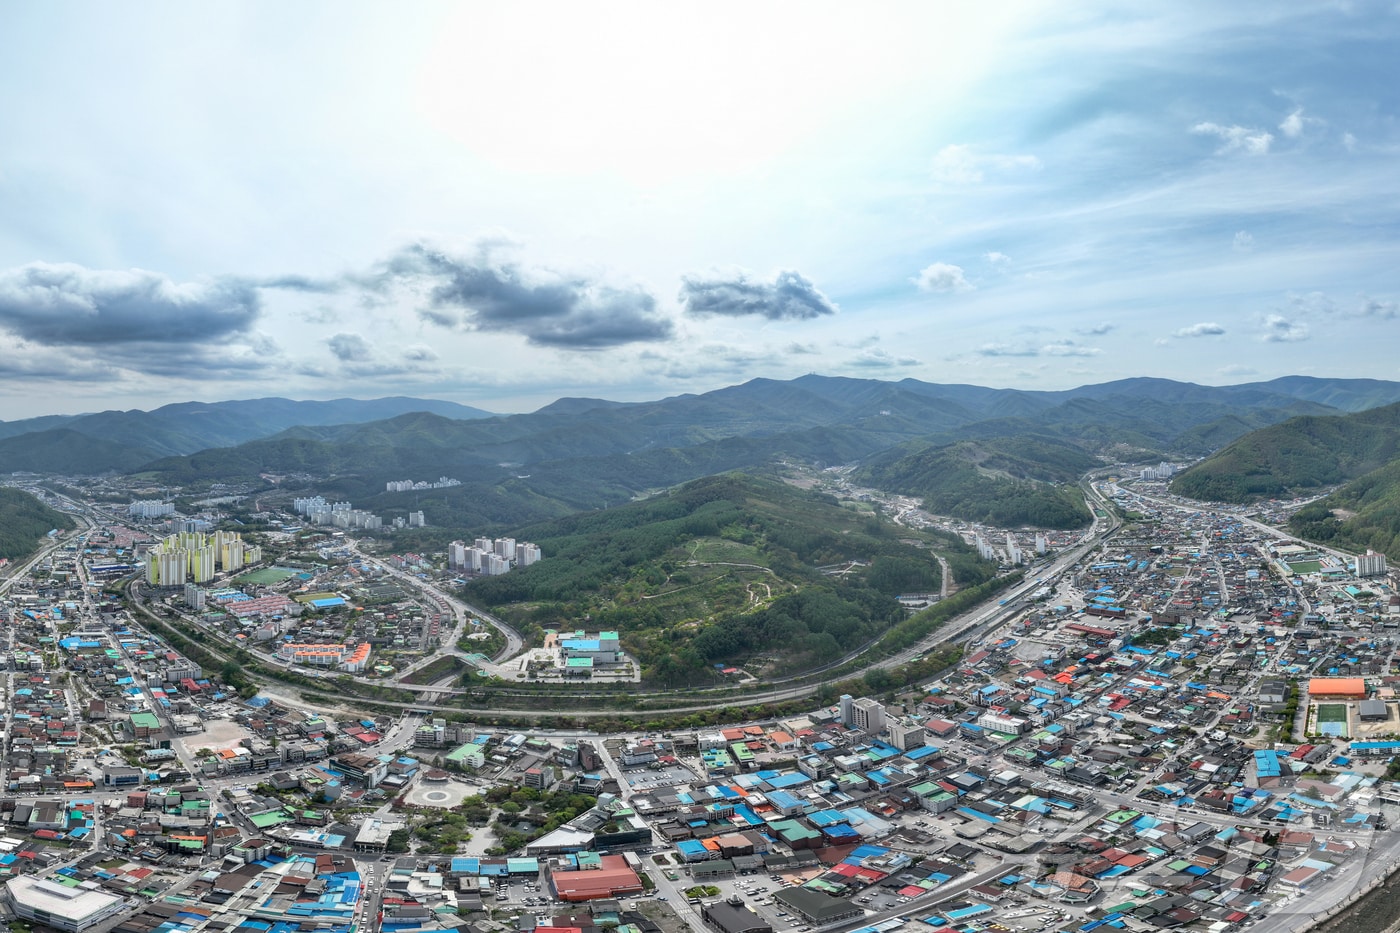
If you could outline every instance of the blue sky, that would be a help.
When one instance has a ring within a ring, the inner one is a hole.
[[[197,399],[425,395],[515,412],[570,394],[638,400],[805,372],[1052,389],[1143,374],[1220,385],[1296,373],[1400,379],[1400,84],[1395,63],[1400,13],[1395,3],[890,4],[418,3],[9,4],[0,7],[0,381],[6,418]]]

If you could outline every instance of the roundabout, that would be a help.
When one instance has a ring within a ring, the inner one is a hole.
[[[450,809],[457,806],[467,797],[472,795],[473,789],[462,783],[454,782],[426,784],[420,781],[404,795],[405,802],[409,805]]]

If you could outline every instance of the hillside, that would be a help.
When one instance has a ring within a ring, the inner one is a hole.
[[[886,452],[857,473],[854,480],[865,485],[921,497],[926,511],[1006,527],[1026,525],[1045,528],[1074,528],[1086,526],[1093,520],[1074,481],[1102,462],[1078,447],[1053,439],[1019,436],[958,442],[894,456]]]
[[[469,583],[465,595],[535,636],[545,629],[576,628],[587,615],[589,628],[618,629],[624,647],[639,659],[649,682],[670,685],[709,682],[715,662],[734,663],[753,673],[778,673],[823,664],[876,638],[905,617],[894,596],[900,593],[936,591],[940,584],[939,565],[928,550],[899,541],[911,534],[870,514],[843,507],[834,500],[779,483],[733,474],[702,479],[648,500],[519,529],[516,536],[539,543],[547,559],[526,569]],[[939,542],[956,556],[960,584],[972,585],[990,577],[991,568],[970,556],[962,542]]]
[[[13,487],[0,487],[0,558],[16,561],[23,560],[35,552],[47,534],[53,529],[66,530],[74,527],[73,519],[64,513],[48,507],[33,495]]]
[[[1392,561],[1400,562],[1400,460],[1396,460],[1347,484],[1336,492],[1299,510],[1290,521],[1289,530],[1303,538],[1358,552],[1370,548],[1387,555]]]
[[[138,445],[91,437],[67,428],[60,428],[8,437],[0,441],[0,473],[25,472],[65,474],[73,473],[98,474],[113,472],[123,473],[137,469],[154,458],[153,452]]]
[[[1172,492],[1195,499],[1243,503],[1261,499],[1293,496],[1355,479],[1380,468],[1400,456],[1400,403],[1344,416],[1294,418],[1244,435],[1207,459],[1180,474],[1171,484]]]

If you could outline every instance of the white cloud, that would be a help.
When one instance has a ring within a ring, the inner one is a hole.
[[[1114,330],[1116,325],[1109,322],[1101,322],[1098,324],[1086,327],[1076,328],[1075,332],[1083,336],[1102,336]]]
[[[1252,251],[1255,243],[1254,238],[1249,232],[1241,230],[1237,232],[1234,236],[1232,245],[1234,250],[1240,252],[1248,252]]]
[[[920,360],[908,357],[896,357],[881,348],[872,348],[864,351],[848,361],[847,365],[864,369],[888,369],[902,367],[911,367],[920,365]]]
[[[1266,131],[1235,125],[1226,126],[1210,122],[1201,122],[1192,127],[1191,132],[1197,135],[1212,135],[1218,137],[1222,142],[1217,154],[1240,152],[1247,155],[1262,155],[1268,152],[1273,141],[1274,136]]]
[[[936,262],[922,269],[917,276],[911,279],[921,291],[932,293],[943,293],[972,291],[976,288],[966,278],[963,269],[956,265],[940,262]]]
[[[1178,338],[1190,338],[1225,335],[1226,331],[1224,327],[1215,322],[1201,322],[1176,330],[1173,335]]]
[[[1283,121],[1279,126],[1279,130],[1288,138],[1295,139],[1301,136],[1304,128],[1304,121],[1302,115],[1302,109],[1298,108],[1291,112]]]
[[[1357,137],[1349,132],[1345,132],[1342,137],[1342,146],[1349,152],[1355,152],[1358,144]]]
[[[1039,351],[1042,355],[1062,357],[1087,357],[1099,355],[1102,351],[1098,348],[1084,346],[1068,339],[1062,339],[1042,346]]]
[[[985,357],[1090,357],[1099,355],[1102,351],[1098,348],[1083,345],[1069,339],[1060,339],[1042,345],[994,343],[985,344],[974,351],[977,355]]]
[[[1221,375],[1228,376],[1250,376],[1258,374],[1258,370],[1243,364],[1233,364],[1222,367],[1218,371]]]
[[[1298,342],[1309,339],[1309,329],[1306,323],[1292,321],[1278,314],[1268,314],[1263,320],[1263,332],[1261,339],[1266,342]]]
[[[1384,319],[1394,319],[1400,312],[1400,305],[1396,302],[1377,299],[1363,295],[1360,299],[1360,303],[1357,310],[1358,315],[1362,317],[1370,317]]]
[[[931,171],[935,181],[946,184],[970,185],[983,182],[989,172],[999,174],[1038,170],[1041,166],[1040,160],[1033,155],[1018,155],[987,153],[978,153],[970,146],[958,144],[949,144],[939,151],[932,160]]]
[[[1002,267],[1009,266],[1012,262],[1011,257],[1004,253],[997,251],[989,251],[983,255],[984,260],[995,267]]]

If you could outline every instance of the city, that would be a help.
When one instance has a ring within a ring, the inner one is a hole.
[[[302,930],[513,928],[530,915],[537,929],[616,920],[647,930],[885,930],[908,921],[949,929],[1048,929],[1208,925],[1284,930],[1352,899],[1400,858],[1388,829],[1400,792],[1386,763],[1400,744],[1400,606],[1383,556],[1352,558],[1301,543],[1234,508],[1210,510],[1170,495],[1158,477],[1134,476],[1089,485],[1100,519],[1079,539],[1057,535],[998,553],[1020,584],[937,630],[929,641],[961,640],[962,657],[917,690],[856,697],[777,719],[615,734],[486,726],[432,708],[453,693],[460,663],[488,674],[529,648],[444,590],[460,560],[368,555],[350,539],[316,533],[318,561],[270,572],[261,550],[231,534],[208,541],[189,530],[182,565],[217,567],[200,583],[151,584],[139,568],[160,566],[181,516],[101,508],[30,486],[80,520],[4,579],[8,715],[3,772],[7,900],[12,915],[69,930],[152,929],[175,918],[187,933],[295,915]],[[247,684],[238,668],[204,670],[171,642],[183,633],[316,684],[328,675],[422,689],[410,702],[357,704],[329,689],[320,707],[283,683]],[[554,664],[618,653],[615,634],[572,633],[558,639]],[[907,525],[941,521],[897,496],[881,503]],[[839,483],[854,500],[881,496]],[[979,543],[993,531],[961,526]]]

